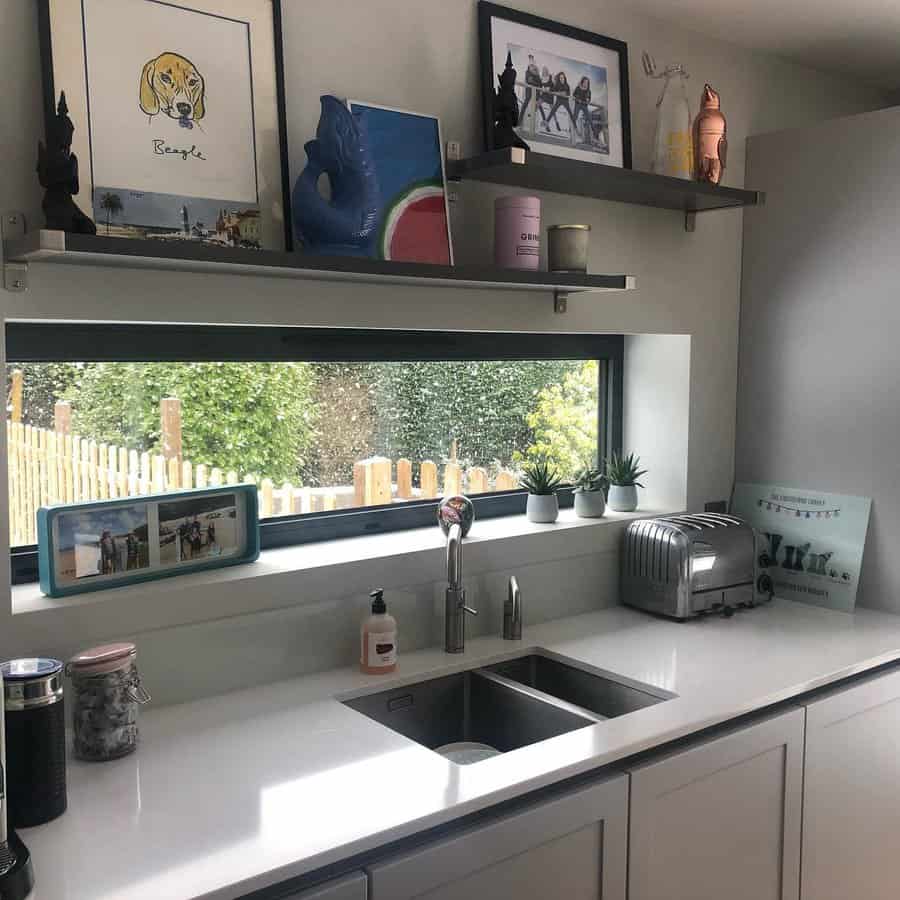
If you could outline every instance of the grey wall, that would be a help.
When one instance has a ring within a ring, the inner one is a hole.
[[[727,496],[733,480],[734,408],[742,214],[727,213],[700,218],[697,235],[685,235],[678,214],[546,194],[543,200],[544,223],[583,221],[593,226],[590,266],[593,271],[623,271],[638,276],[637,294],[572,303],[568,321],[555,322],[514,314],[505,319],[509,327],[692,334],[690,456],[688,463],[688,502],[693,508]],[[440,115],[444,137],[461,141],[464,154],[480,152],[482,142],[476,6],[475,0],[375,0],[287,0],[285,28],[290,157],[294,177],[305,163],[304,143],[314,132],[319,112],[318,96],[325,92]],[[743,186],[746,136],[883,106],[883,93],[732,45],[633,12],[628,3],[610,0],[509,0],[508,5],[624,40],[629,46],[634,168],[649,170],[660,83],[642,75],[641,52],[647,49],[660,64],[681,61],[690,71],[689,90],[694,111],[704,81],[711,81],[721,93],[730,136],[727,184]],[[451,211],[458,262],[489,260],[493,237],[492,203],[496,195],[511,191],[474,183],[463,186]]]
[[[690,337],[678,335],[628,335],[625,339],[624,380],[627,385],[652,385],[651,389],[625,392],[624,411],[623,446],[640,448],[641,467],[653,473],[653,479],[640,479],[645,488],[641,493],[643,505],[648,498],[652,507],[657,509],[680,510],[688,508],[686,491],[691,411],[689,400],[691,353]]]
[[[739,211],[700,217],[696,234],[685,234],[679,214],[548,194],[544,199],[545,222],[578,221],[593,225],[590,269],[636,274],[639,287],[635,293],[572,298],[567,317],[554,316],[548,296],[511,293],[375,288],[212,276],[192,279],[190,311],[180,301],[184,275],[33,265],[28,295],[0,294],[0,319],[35,317],[181,321],[193,314],[219,321],[375,327],[605,332],[690,335],[689,383],[680,401],[690,408],[686,459],[672,464],[687,481],[687,506],[727,496],[733,476],[742,219]],[[261,609],[283,611],[256,615],[225,613],[214,585],[191,591],[191,609],[211,621],[186,627],[171,603],[143,604],[116,592],[85,607],[45,608],[15,614],[0,560],[0,655],[71,652],[76,646],[122,636],[138,638],[145,667],[166,686],[156,692],[167,701],[227,687],[244,678],[276,678],[310,662],[335,665],[354,643],[362,592],[357,585],[331,585],[329,595],[297,597],[260,588],[251,593]],[[480,103],[475,0],[284,0],[289,131],[293,172],[304,164],[303,144],[315,130],[319,93],[328,92],[441,115],[445,137],[460,140],[468,154],[480,149]],[[744,141],[749,134],[877,107],[884,101],[881,93],[634,14],[626,3],[607,0],[516,1],[514,5],[629,42],[635,167],[648,167],[659,84],[641,75],[640,54],[646,48],[662,64],[678,60],[690,68],[694,103],[706,79],[722,91],[732,147],[727,184],[744,182]],[[34,173],[36,146],[42,127],[36,8],[34,0],[1,0],[0,5],[0,70],[5,82],[0,129],[0,209],[22,209],[31,223],[40,222],[40,192]],[[615,558],[612,554],[599,565],[587,586],[574,567],[550,562],[532,577],[547,600],[546,615],[572,612],[566,595],[597,607],[614,597]],[[490,260],[492,188],[464,184],[451,213],[459,261]],[[431,585],[410,589],[419,604],[404,616],[417,641],[429,635]],[[298,605],[312,602],[330,626],[324,639]],[[430,578],[397,573],[396,587],[425,583]],[[0,430],[0,503],[5,490],[3,435]],[[654,453],[676,452],[660,437]]]
[[[299,301],[294,283],[254,285],[252,304],[243,283],[212,278],[193,286],[198,305],[207,301],[223,319],[268,314],[270,320],[301,320],[309,324],[686,334],[692,335],[690,451],[687,498],[692,506],[727,495],[733,476],[734,410],[742,213],[733,211],[699,218],[697,234],[685,235],[679,214],[547,194],[544,200],[544,222],[577,221],[593,225],[590,269],[636,274],[639,290],[630,295],[573,299],[568,317],[555,317],[543,298],[506,295],[449,298],[440,292],[407,292],[389,304],[378,304],[363,292],[331,287],[310,291]],[[445,137],[460,140],[466,153],[481,149],[476,0],[283,0],[288,130],[292,172],[296,174],[305,162],[304,143],[315,131],[321,92],[440,114]],[[558,0],[552,4],[524,0],[513,5],[627,41],[629,46],[635,168],[649,167],[659,84],[641,74],[640,51],[649,50],[660,64],[678,60],[689,66],[694,105],[706,79],[720,90],[729,122],[730,154],[727,184],[744,183],[744,143],[750,134],[875,108],[884,101],[881,92],[726,44],[629,11],[627,2]],[[42,129],[40,75],[35,2],[5,0],[0,6],[0,70],[7,76],[0,133],[0,201],[3,209],[22,209],[31,223],[39,223],[41,193],[34,174],[36,144]],[[80,294],[120,317],[136,309],[151,318],[160,295],[172,288],[165,275],[148,273],[139,280],[82,269],[75,284],[69,275],[35,274],[27,303],[0,296],[3,318],[28,313],[48,290]],[[491,259],[492,201],[498,191],[475,183],[463,186],[452,212],[455,242],[460,262]]]
[[[897,565],[897,548],[900,543],[900,364],[898,358],[900,259],[900,112],[899,108],[833,121],[800,130],[752,138],[748,145],[748,181],[769,193],[766,206],[745,216],[736,475],[739,480],[760,480],[874,497],[861,583],[861,604],[900,613],[900,569]]]

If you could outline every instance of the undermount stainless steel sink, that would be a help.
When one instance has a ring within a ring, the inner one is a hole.
[[[538,651],[498,663],[346,700],[344,704],[431,750],[459,742],[477,742],[507,752],[670,699],[673,695],[645,685],[635,686],[608,675],[590,672]]]
[[[548,703],[533,691],[485,671],[471,670],[345,701],[346,705],[411,739],[431,749],[462,741],[484,743],[502,752],[515,749],[592,724],[595,720],[559,704]]]
[[[553,657],[535,653],[489,666],[487,670],[584,709],[603,719],[614,718],[672,698],[669,694],[644,686],[637,688],[608,676],[589,672],[563,662]]]

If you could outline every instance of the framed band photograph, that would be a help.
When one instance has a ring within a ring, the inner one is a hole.
[[[284,102],[281,64],[280,0],[39,0],[46,114],[50,121],[63,91],[75,131],[72,150],[79,160],[80,195],[101,235],[248,248],[289,249],[291,240],[287,217],[284,139]]]
[[[515,89],[519,105],[519,122],[515,133],[536,152],[622,168],[632,168],[627,45],[622,41],[481,0],[479,4],[479,27],[482,71],[483,105],[486,150],[493,150],[493,97],[509,57],[517,74]]]
[[[259,556],[258,497],[255,485],[243,484],[141,497],[39,508],[38,513],[39,572],[41,589],[47,596],[58,597],[208,569],[252,562]]]

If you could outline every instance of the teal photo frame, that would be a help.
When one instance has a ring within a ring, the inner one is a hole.
[[[61,597],[256,561],[260,552],[258,500],[256,485],[240,484],[102,501],[44,507],[37,512],[40,588],[49,597]]]

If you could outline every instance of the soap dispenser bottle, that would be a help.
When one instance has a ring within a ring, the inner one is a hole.
[[[371,614],[361,623],[361,645],[360,670],[366,674],[387,674],[395,672],[397,667],[397,627],[395,618],[388,614],[382,589],[376,589],[369,594],[372,599]]]

